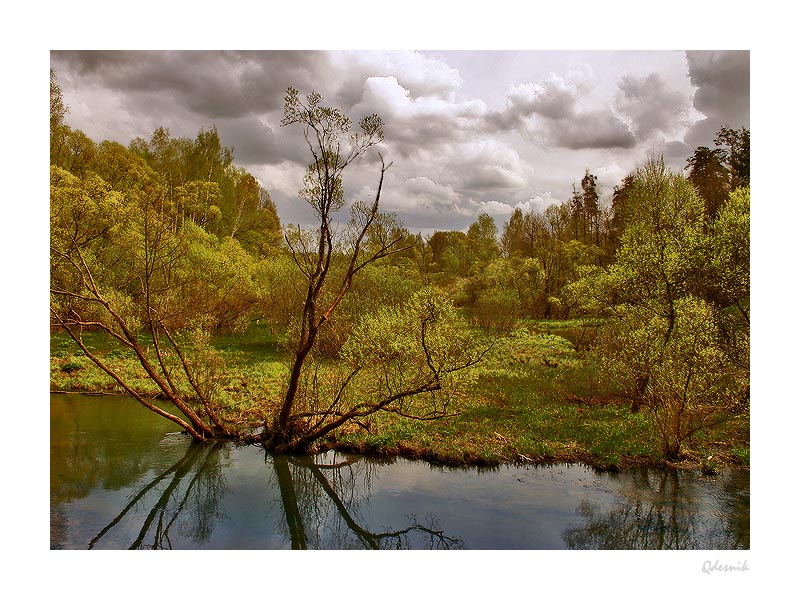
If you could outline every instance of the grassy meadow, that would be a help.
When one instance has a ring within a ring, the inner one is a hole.
[[[446,418],[427,421],[408,419],[386,412],[374,414],[367,421],[341,428],[323,440],[318,449],[334,448],[374,455],[414,457],[445,465],[539,464],[557,462],[582,462],[602,470],[644,465],[677,466],[712,472],[725,465],[749,466],[749,419],[740,416],[714,428],[701,431],[686,444],[679,462],[665,462],[646,409],[634,413],[592,355],[581,350],[591,335],[595,324],[578,321],[529,322],[496,340],[490,351],[451,397]],[[220,390],[239,414],[247,415],[256,398],[273,397],[278,403],[289,364],[279,338],[261,326],[252,326],[247,332],[214,337],[212,344],[219,358],[225,360],[224,382]],[[52,391],[119,393],[116,383],[79,352],[72,341],[63,334],[51,335],[50,385]],[[86,341],[142,391],[156,394],[156,388],[133,360],[111,347],[101,334],[87,334]]]

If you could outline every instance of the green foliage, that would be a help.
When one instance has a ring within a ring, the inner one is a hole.
[[[728,360],[712,306],[697,298],[689,297],[676,302],[673,328],[667,343],[659,347],[659,354],[651,365],[645,399],[653,409],[655,424],[667,456],[677,457],[682,442],[702,429],[719,423],[738,404],[743,392],[739,369]]]
[[[734,448],[730,451],[740,462],[744,466],[750,466],[750,450],[749,446],[747,447],[741,447]]]
[[[714,218],[718,211],[727,201],[730,192],[742,188],[750,188],[750,130],[743,127],[737,130],[724,126],[718,132],[714,141],[716,148],[699,147],[687,161],[687,166],[690,170],[688,179],[696,188],[701,197],[705,200],[707,216],[710,220]]]
[[[705,229],[705,204],[685,178],[667,171],[662,161],[651,161],[638,172],[627,196],[628,220],[615,263],[607,269],[592,269],[570,290],[587,311],[609,316],[598,346],[607,372],[624,383],[634,408],[643,405],[650,407],[665,456],[677,458],[682,443],[702,429],[716,425],[740,409],[749,384],[747,368],[734,358],[743,354],[732,350],[731,338],[720,325],[725,321],[719,307],[708,301],[712,289],[729,287],[724,276],[719,276],[717,260],[729,259],[742,266],[733,269],[732,279],[738,282],[737,295],[749,288],[749,273],[741,260],[750,239],[746,235],[745,205],[749,208],[749,192],[743,192],[722,210],[709,235]],[[739,345],[749,346],[749,327],[738,329]]]
[[[723,159],[731,174],[731,189],[750,186],[750,130],[743,127],[737,130],[726,125],[720,129],[714,141],[717,146],[721,146]]]
[[[696,187],[698,192],[705,202],[707,214],[712,217],[724,203],[730,191],[730,175],[723,163],[724,157],[721,149],[712,150],[706,147],[699,147],[687,161],[687,166],[691,169],[687,179]]]
[[[535,265],[538,272],[536,281],[526,281],[526,298],[520,297],[522,303],[521,310],[524,317],[540,319],[561,318],[568,316],[574,308],[565,293],[568,286],[578,278],[579,270],[586,265],[601,264],[605,251],[590,239],[578,236],[571,226],[572,217],[569,205],[550,205],[543,213],[523,213],[519,208],[513,212],[501,235],[501,245],[509,260],[525,261],[524,265],[517,264],[530,274],[531,270],[530,261]],[[591,218],[599,223],[601,211],[598,207]],[[590,181],[586,184],[593,190],[593,185]],[[583,215],[583,201],[581,201],[581,215]]]
[[[340,311],[336,317],[339,326],[348,332],[363,318],[375,314],[384,308],[401,306],[409,300],[422,286],[421,278],[410,275],[401,268],[385,265],[370,265],[361,271],[358,278],[340,306]],[[349,334],[341,334],[342,341],[347,338]]]
[[[216,127],[206,130],[202,128],[194,140],[187,138],[173,138],[166,128],[157,128],[149,141],[139,138],[130,143],[129,152],[150,166],[157,175],[164,198],[172,213],[176,224],[190,221],[222,239],[229,237],[236,239],[248,253],[259,257],[274,253],[281,243],[281,226],[275,207],[268,193],[253,176],[243,169],[233,165],[233,151],[222,145]]]
[[[743,187],[732,192],[728,201],[722,208],[711,225],[707,270],[707,281],[705,285],[708,295],[721,307],[730,306],[741,300],[749,300],[750,274],[750,187]]]
[[[497,240],[498,232],[494,219],[489,215],[485,213],[481,213],[473,224],[471,224],[467,232],[467,238],[476,256],[478,261],[488,261],[499,257],[499,249]]]
[[[417,292],[405,303],[396,307],[384,307],[369,315],[362,317],[342,348],[341,358],[354,368],[371,370],[382,374],[374,379],[382,395],[391,394],[405,386],[422,387],[432,381],[444,386],[447,380],[458,380],[456,373],[469,363],[477,359],[481,352],[481,344],[461,320],[444,292],[434,287],[426,287]]]
[[[210,328],[224,328],[236,331],[243,331],[250,322],[252,309],[260,300],[260,292],[256,285],[257,261],[242,248],[236,239],[227,238],[221,239],[188,222],[182,230],[181,243],[185,251],[184,259],[180,264],[180,270],[176,271],[176,284],[181,291],[177,299],[184,305],[192,307],[181,321],[181,325],[202,315],[207,321]]]
[[[68,109],[63,102],[63,94],[61,89],[57,82],[57,78],[54,69],[50,68],[50,128],[51,134],[58,129],[62,125]]]

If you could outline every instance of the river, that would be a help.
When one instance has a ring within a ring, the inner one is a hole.
[[[50,549],[682,549],[749,549],[749,471],[728,469],[714,477],[696,472],[637,468],[616,473],[598,472],[583,465],[452,469],[404,459],[380,460],[331,452],[309,457],[276,456],[257,447],[231,444],[197,444],[176,430],[175,426],[124,397],[52,394],[51,398]]]

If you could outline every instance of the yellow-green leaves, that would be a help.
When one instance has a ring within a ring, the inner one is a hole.
[[[749,323],[745,310],[738,303],[749,295],[749,189],[736,191],[708,227],[703,200],[682,176],[668,172],[662,161],[652,161],[637,172],[629,189],[627,223],[615,264],[607,269],[596,269],[571,288],[586,310],[605,312],[609,317],[602,333],[600,347],[608,372],[627,385],[633,406],[650,406],[666,456],[676,459],[683,441],[701,429],[715,424],[740,407],[749,385],[746,351],[749,346]],[[739,306],[743,319],[731,318],[726,312],[731,304]]]
[[[352,332],[341,352],[342,358],[353,365],[383,373],[385,381],[390,375],[397,383],[401,380],[408,385],[419,385],[426,381],[443,383],[447,375],[459,370],[479,357],[481,350],[478,343],[458,317],[453,306],[445,292],[437,288],[427,287],[416,293],[403,306],[383,308],[362,319]]]

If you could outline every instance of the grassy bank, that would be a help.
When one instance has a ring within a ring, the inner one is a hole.
[[[582,462],[605,470],[641,465],[664,465],[647,409],[633,413],[617,393],[612,383],[604,379],[597,366],[577,355],[571,342],[541,326],[531,331],[523,330],[499,341],[474,372],[474,377],[452,400],[448,410],[454,416],[434,421],[409,420],[383,413],[364,424],[368,429],[353,425],[325,441],[324,446],[374,455],[420,458],[447,465],[494,465],[504,463]],[[255,329],[244,336],[219,337],[214,343],[234,373],[227,393],[238,402],[246,403],[263,389],[279,390],[285,367],[277,339]],[[698,435],[685,446],[681,463],[670,465],[711,470],[726,465],[749,466],[749,420],[742,417]],[[113,381],[73,349],[66,337],[54,335],[51,340],[51,390],[118,392]],[[120,370],[133,374],[136,366],[121,356],[113,359]],[[150,382],[140,377],[136,386],[143,390],[156,391]],[[89,339],[97,350],[105,350],[102,336]]]

